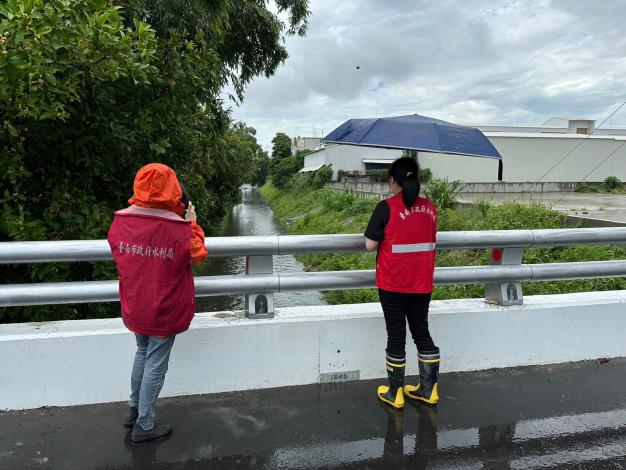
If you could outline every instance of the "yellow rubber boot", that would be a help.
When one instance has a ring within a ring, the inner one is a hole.
[[[400,358],[387,355],[386,362],[386,366],[388,375],[389,385],[383,385],[378,387],[377,394],[379,399],[383,402],[390,405],[395,408],[400,409],[404,407],[404,394],[403,389],[405,369],[406,362],[404,357]]]
[[[409,385],[404,386],[404,395],[408,398],[426,403],[432,405],[436,405],[439,399],[438,392],[438,384],[440,357],[438,348],[436,351],[422,353],[418,354],[418,360],[420,380],[417,386]]]

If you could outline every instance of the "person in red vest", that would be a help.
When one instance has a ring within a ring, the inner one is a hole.
[[[131,377],[131,391],[128,414],[123,425],[132,429],[132,442],[139,443],[158,439],[171,435],[172,427],[155,421],[155,404],[163,385],[175,336],[188,329],[195,312],[195,293],[191,264],[201,263],[207,256],[202,228],[196,223],[195,209],[178,180],[174,171],[164,164],[150,163],[139,170],[134,181],[134,195],[129,199],[130,207],[116,212],[107,237],[119,275],[119,289],[123,322],[135,334],[137,346]]]
[[[410,158],[401,158],[394,161],[388,172],[388,182],[390,190],[395,195],[380,202],[375,208],[365,232],[365,244],[368,251],[377,250],[376,284],[385,319],[387,333],[386,364],[389,385],[379,387],[377,393],[380,400],[396,408],[403,408],[405,397],[435,405],[438,400],[439,350],[432,340],[428,326],[428,313],[433,287],[437,218],[436,208],[430,200],[419,196],[420,185],[417,162]],[[413,339],[417,347],[420,381],[416,386],[404,385],[406,325],[407,321]]]

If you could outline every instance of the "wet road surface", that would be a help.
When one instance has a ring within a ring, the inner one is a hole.
[[[131,444],[120,422],[126,407],[123,403],[0,413],[0,469],[244,469],[356,468],[487,469],[565,468],[590,469],[626,468],[626,359],[614,359],[604,365],[593,361],[562,365],[447,374],[442,375],[440,382],[441,401],[438,407],[410,406],[399,412],[392,411],[376,402],[375,389],[379,380],[295,387],[159,400],[158,418],[175,426],[174,434],[168,440],[135,446]]]

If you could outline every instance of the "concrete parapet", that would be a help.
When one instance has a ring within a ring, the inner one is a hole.
[[[197,314],[190,330],[176,339],[162,397],[309,384],[345,378],[371,379],[384,376],[385,328],[379,303],[349,305],[304,307],[276,309],[275,319],[259,320],[245,319],[242,313],[226,312]],[[528,296],[522,306],[504,307],[487,304],[481,299],[432,301],[430,324],[434,339],[443,352],[442,372],[462,371],[568,362],[603,357],[626,357],[626,290],[547,296]],[[119,319],[106,319],[23,324],[0,325],[0,409],[25,409],[53,405],[74,405],[127,400],[134,341]],[[417,362],[409,360],[408,374],[416,374]],[[408,340],[407,357],[415,357],[414,346]]]

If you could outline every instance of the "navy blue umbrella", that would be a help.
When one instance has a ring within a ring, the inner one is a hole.
[[[345,122],[325,137],[325,143],[331,143],[390,148],[462,155],[497,159],[499,162],[498,179],[502,181],[502,157],[482,132],[477,129],[458,125],[444,121],[413,114],[414,115],[365,119],[352,119]]]

